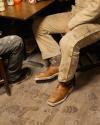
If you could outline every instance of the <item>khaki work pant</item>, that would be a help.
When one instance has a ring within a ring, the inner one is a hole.
[[[98,24],[85,24],[78,26],[72,30],[70,31],[68,31],[68,27],[67,25],[69,21],[72,17],[72,14],[69,12],[65,12],[63,13],[55,14],[47,16],[46,17],[37,19],[33,24],[33,32],[37,43],[41,52],[42,56],[43,59],[47,59],[58,55],[61,54],[61,63],[59,69],[59,73],[58,78],[59,82],[66,82],[72,79],[73,78],[76,71],[77,66],[79,58],[79,52],[80,48],[82,48],[99,40],[100,40],[100,30],[96,30],[97,25],[98,26],[100,27],[100,25]],[[53,38],[51,34],[55,34],[57,33],[67,33],[61,38],[59,46],[58,44]]]

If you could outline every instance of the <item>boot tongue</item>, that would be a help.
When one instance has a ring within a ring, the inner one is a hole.
[[[61,59],[61,55],[59,55],[54,57],[53,57],[49,59],[51,65],[54,66],[59,66],[60,64]]]

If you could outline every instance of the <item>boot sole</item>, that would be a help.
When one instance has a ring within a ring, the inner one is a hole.
[[[57,74],[59,73],[56,73],[48,77],[38,78],[34,78],[32,79],[36,81],[49,80],[59,75]]]
[[[53,107],[56,106],[61,103],[65,101],[74,89],[74,87],[72,87],[69,91],[67,95],[61,100],[55,103],[54,103],[47,101],[47,103],[48,105]]]

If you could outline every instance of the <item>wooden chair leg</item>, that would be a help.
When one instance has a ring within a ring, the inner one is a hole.
[[[9,81],[8,81],[6,72],[4,66],[4,64],[2,58],[0,58],[0,74],[2,78],[2,82],[4,82],[4,86],[6,91],[8,95],[11,95],[11,90],[9,85]]]

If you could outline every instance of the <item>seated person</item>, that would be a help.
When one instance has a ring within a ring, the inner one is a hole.
[[[23,43],[22,39],[18,36],[14,35],[10,35],[12,36],[7,36],[0,38],[0,56],[5,59],[7,59],[7,65],[6,67],[8,68],[6,68],[9,81],[11,82],[9,83],[14,83],[19,81],[23,79],[28,75],[29,75],[30,69],[27,68],[22,70],[22,62],[24,58],[22,57],[24,57],[23,53],[24,55],[23,50]]]
[[[97,41],[100,40],[100,0],[75,0],[75,6],[72,6],[72,10],[68,12],[66,12],[50,15],[36,20],[33,25],[33,30],[35,38],[41,52],[43,59],[49,60],[50,64],[46,71],[44,71],[36,75],[34,79],[37,80],[45,80],[53,78],[56,75],[58,75],[58,84],[56,88],[47,101],[50,106],[55,106],[60,103],[63,102],[72,91],[74,87],[74,77],[78,63],[80,49]],[[57,42],[53,38],[51,34],[55,34],[58,33],[65,33],[65,34],[62,38],[59,43],[60,43],[58,46]],[[32,0],[34,4],[37,1],[33,0]],[[60,58],[61,56],[61,60],[60,62]]]

